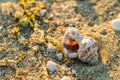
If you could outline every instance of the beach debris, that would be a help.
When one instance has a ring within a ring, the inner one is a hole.
[[[120,29],[120,19],[114,19],[112,22],[112,28],[117,31],[119,31]]]
[[[97,43],[93,38],[81,35],[77,29],[75,28],[68,28],[65,33],[63,37],[63,41],[62,41],[65,54],[70,58],[77,58],[81,60],[83,62],[87,62],[89,64],[96,64],[98,61],[98,55],[97,51],[98,49],[98,45]]]
[[[56,63],[50,60],[47,62],[46,68],[47,66],[47,69],[51,71],[52,72],[54,72],[56,69]]]
[[[69,77],[65,76],[60,80],[71,80]]]

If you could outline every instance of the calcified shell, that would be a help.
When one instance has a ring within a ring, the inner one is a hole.
[[[82,61],[83,62],[88,62],[90,64],[96,64],[98,60],[98,55],[97,51],[98,49],[98,45],[97,43],[93,38],[81,35],[82,34],[79,34],[78,30],[75,28],[68,28],[65,33],[63,37],[63,45],[64,51],[69,58],[76,58],[76,57]]]

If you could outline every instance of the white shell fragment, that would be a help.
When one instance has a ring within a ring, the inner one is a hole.
[[[66,31],[63,37],[63,45],[64,51],[69,58],[77,58],[81,60],[82,62],[86,62],[90,64],[96,64],[98,61],[98,55],[97,51],[98,49],[98,45],[97,43],[93,38],[81,35],[76,28],[70,28],[67,30]]]
[[[54,72],[56,69],[56,63],[52,61],[48,61],[46,67],[47,65],[47,69],[48,69],[52,72]]]
[[[65,76],[60,80],[71,80],[69,77]]]
[[[120,19],[114,19],[112,22],[112,28],[117,31],[119,31],[120,29]]]

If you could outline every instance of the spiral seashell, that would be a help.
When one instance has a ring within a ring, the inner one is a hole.
[[[97,51],[98,49],[98,45],[96,41],[92,38],[90,37],[84,36],[81,43],[83,43],[81,45],[81,49],[79,49],[78,54],[78,58],[83,62],[88,62],[90,64],[96,64],[98,60],[98,55]]]
[[[98,49],[98,45],[97,43],[93,38],[81,35],[76,28],[68,28],[65,33],[63,37],[63,41],[61,42],[63,42],[63,46],[65,54],[70,58],[77,58],[81,60],[82,62],[86,62],[90,64],[96,64],[98,60],[98,55],[97,51]]]
[[[74,58],[78,57],[78,50],[79,50],[81,45],[82,35],[81,36],[76,28],[68,28],[68,30],[66,30],[65,35],[64,33],[62,44],[63,42],[64,51],[66,55],[70,58]]]

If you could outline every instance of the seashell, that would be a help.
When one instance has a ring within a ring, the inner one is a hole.
[[[117,31],[119,31],[120,29],[120,19],[114,19],[112,22],[112,28]]]
[[[97,51],[98,49],[98,45],[96,41],[92,38],[91,37],[83,36],[82,43],[81,41],[82,45],[81,43],[81,49],[79,49],[78,54],[79,52],[78,57],[82,62],[88,62],[90,64],[96,64],[98,60],[98,55]]]
[[[68,28],[68,31],[67,29],[63,37],[63,41],[61,42],[63,42],[63,46],[65,54],[70,58],[77,58],[81,60],[82,62],[86,62],[90,64],[96,64],[98,60],[98,55],[97,51],[98,49],[98,45],[97,43],[93,38],[81,35],[76,28]]]
[[[64,49],[64,51],[69,58],[76,58],[78,55],[78,49],[79,49],[81,45],[82,35],[81,36],[76,28],[68,28],[68,29],[65,33],[63,37],[63,41],[62,41]]]

